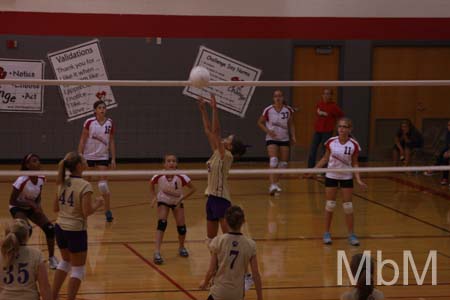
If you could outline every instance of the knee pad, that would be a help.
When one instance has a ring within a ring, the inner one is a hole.
[[[84,265],[82,266],[72,266],[71,274],[70,277],[72,278],[76,278],[80,280],[81,282],[84,278],[85,276],[85,267]]]
[[[336,205],[336,201],[330,200],[328,200],[326,201],[325,210],[329,212],[333,212],[335,209]]]
[[[183,236],[186,235],[187,230],[185,225],[181,226],[177,226],[177,230],[179,235]]]
[[[166,230],[167,226],[167,220],[160,219],[159,221],[158,219],[157,230],[159,230],[163,232]]]
[[[270,157],[270,164],[269,162],[270,168],[277,168],[278,166],[278,158],[276,157]]]
[[[62,260],[58,263],[57,269],[62,271],[66,273],[70,272],[71,270],[71,264],[69,262]]]
[[[280,161],[278,165],[278,168],[287,168],[288,164],[288,162],[286,161]]]
[[[55,231],[54,226],[52,223],[47,223],[41,227],[44,232],[47,239],[54,239],[55,235]]]
[[[343,209],[345,214],[352,214],[353,212],[353,206],[352,202],[344,202],[342,205]]]
[[[98,187],[99,191],[103,194],[109,194],[110,192],[107,180],[100,180],[98,183]]]

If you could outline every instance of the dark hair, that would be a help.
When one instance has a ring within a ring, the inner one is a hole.
[[[96,100],[98,101],[94,102],[93,107],[95,110],[99,105],[103,105],[101,104],[105,105],[106,108],[106,103],[102,100]]]
[[[168,156],[174,156],[176,160],[176,162],[178,162],[178,158],[177,155],[176,155],[172,153],[166,153],[165,155],[164,153],[163,159],[163,163],[165,163]]]
[[[232,146],[231,151],[232,155],[236,158],[239,158],[245,154],[248,146],[243,143],[238,137],[234,136],[231,143]]]
[[[21,166],[20,170],[26,171],[24,170],[29,170],[27,166],[28,163],[32,157],[35,157],[39,159],[41,158],[36,154],[32,153],[27,154],[23,159],[22,158]]]
[[[284,96],[284,94],[283,90],[282,90],[278,88],[274,90],[272,95],[276,94],[274,93],[278,91],[281,92],[282,96]]]
[[[230,229],[236,230],[240,229],[245,220],[245,217],[244,212],[241,207],[240,207],[236,205],[232,205],[232,206],[228,208],[225,214],[225,218],[228,225],[229,225]]]
[[[406,133],[407,137],[411,140],[410,142],[414,147],[418,147],[418,148],[422,147],[424,142],[422,134],[421,134],[409,119],[406,119],[402,121],[401,122],[396,135],[399,139],[402,137],[403,133],[401,129],[402,124],[403,125],[407,125],[409,127],[409,131]]]
[[[366,283],[366,275],[367,271],[364,263],[360,274],[358,279],[356,287],[358,291],[358,300],[368,300],[374,289],[373,280],[372,275],[373,277],[373,272],[374,268],[373,261],[370,261],[370,283],[368,286]],[[354,276],[356,276],[360,263],[364,256],[360,253],[353,256],[351,262],[351,270]]]
[[[64,183],[66,170],[67,168],[72,174],[76,169],[77,165],[83,161],[83,158],[79,153],[75,152],[71,152],[67,153],[64,159],[59,162],[58,167],[58,179],[57,183],[61,184]]]

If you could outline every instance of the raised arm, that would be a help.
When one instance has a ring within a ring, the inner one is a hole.
[[[214,137],[213,133],[211,129],[211,125],[209,119],[208,114],[206,110],[205,101],[203,98],[198,98],[198,106],[201,113],[202,121],[204,129],[204,131],[208,139],[208,141],[213,152],[214,151],[216,150],[218,146]]]
[[[218,112],[217,104],[216,100],[215,95],[211,94],[211,99],[210,104],[212,111],[212,129],[213,137],[214,139],[222,159],[224,159],[223,158],[225,154],[225,149],[224,145],[221,141],[221,130]]]

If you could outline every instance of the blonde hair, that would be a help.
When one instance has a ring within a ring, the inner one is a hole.
[[[28,240],[29,236],[29,231],[30,229],[28,224],[25,220],[19,219],[15,219],[6,225],[5,232],[5,237],[2,243],[1,248],[1,254],[4,261],[4,266],[10,266],[18,254],[21,245],[25,245]]]
[[[353,123],[351,119],[347,117],[343,117],[339,119],[338,118],[337,124],[338,124],[342,121],[346,122],[350,128],[353,128]]]
[[[76,152],[70,152],[65,155],[64,159],[59,162],[58,164],[58,168],[57,185],[63,184],[65,182],[65,178],[66,170],[67,169],[72,173],[75,171],[78,164],[83,162],[83,156]]]

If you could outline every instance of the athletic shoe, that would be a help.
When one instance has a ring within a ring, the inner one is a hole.
[[[274,196],[273,195],[278,191],[277,185],[275,184],[271,184],[269,188],[269,191],[270,195]]]
[[[325,232],[323,236],[323,243],[327,245],[333,244],[332,243],[331,234],[329,232]]]
[[[355,234],[352,233],[348,238],[348,240],[350,244],[350,245],[355,246],[359,246],[359,244],[360,244],[358,239]]]
[[[108,222],[112,222],[114,218],[113,217],[112,212],[109,210],[105,212],[106,221]]]
[[[250,289],[254,284],[254,282],[251,274],[250,273],[246,273],[244,277],[244,287],[245,291],[250,290]]]
[[[440,182],[441,185],[447,185],[449,183],[448,180],[449,179],[443,178],[442,178]]]
[[[164,264],[163,263],[164,261],[159,252],[155,252],[153,258],[153,262],[158,265]]]
[[[433,172],[431,171],[425,171],[423,174],[426,176],[433,176]]]
[[[55,268],[56,270],[59,263],[58,259],[54,256],[53,256],[49,258],[49,268],[54,270]]]
[[[183,248],[179,248],[179,255],[182,257],[188,257],[189,255],[189,253],[185,247],[181,247]]]
[[[282,191],[281,187],[277,184],[275,184],[276,188],[276,192],[281,192]]]

